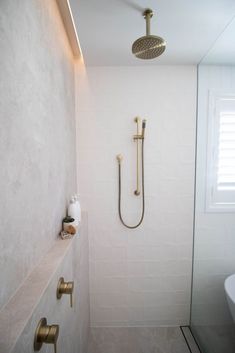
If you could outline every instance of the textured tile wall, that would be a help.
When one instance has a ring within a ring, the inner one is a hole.
[[[193,203],[196,107],[196,66],[161,66],[147,67],[88,68],[86,73],[77,77],[78,81],[78,95],[79,117],[78,124],[79,183],[82,205],[89,212],[91,326],[105,326],[172,325],[187,324],[189,320],[193,221]],[[135,159],[136,151],[132,136],[135,132],[135,125],[133,119],[137,115],[147,119],[145,152],[146,215],[143,223],[137,230],[128,230],[121,225],[118,216],[118,180],[116,154],[120,153],[124,154],[123,167],[123,216],[128,223],[134,224],[140,217],[140,199],[132,195],[135,188]]]
[[[65,208],[69,197],[75,191],[76,185],[74,96],[74,71],[72,55],[55,0],[42,0],[38,1],[24,0],[0,1],[0,119],[1,123],[0,134],[0,190],[1,200],[0,204],[1,224],[0,259],[1,275],[0,308],[5,304],[23,280],[42,257],[55,240],[61,227],[61,220],[65,213]]]
[[[88,250],[87,217],[83,212],[83,222],[80,234],[75,237],[71,246],[60,265],[53,274],[50,283],[45,289],[44,293],[34,311],[23,331],[19,337],[11,353],[34,353],[33,344],[35,330],[39,321],[42,317],[46,317],[49,324],[59,324],[60,331],[57,343],[57,351],[69,353],[86,353],[88,348],[89,318],[89,289]],[[56,291],[58,280],[62,275],[66,281],[74,281],[73,309],[70,306],[69,296],[64,295],[60,300],[56,300]],[[44,344],[39,352],[45,353],[53,352],[53,346]],[[47,265],[51,267],[49,260]]]

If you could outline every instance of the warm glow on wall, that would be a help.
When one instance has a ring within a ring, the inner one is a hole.
[[[70,4],[69,0],[57,0],[57,2],[59,9],[64,25],[69,41],[74,57],[77,58],[81,59],[84,64],[83,56],[78,36],[76,27],[74,21]]]

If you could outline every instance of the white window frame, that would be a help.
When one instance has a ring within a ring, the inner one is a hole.
[[[235,92],[232,93],[209,91],[208,98],[208,118],[207,145],[207,156],[206,179],[206,189],[205,206],[206,212],[218,212],[229,213],[235,212],[235,190],[229,190],[225,191],[218,190],[217,175],[217,166],[219,158],[219,147],[218,143],[219,139],[219,127],[221,114],[220,105],[221,100],[235,100]]]

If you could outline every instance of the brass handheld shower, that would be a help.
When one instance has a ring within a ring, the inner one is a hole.
[[[142,210],[141,217],[139,221],[136,225],[131,226],[126,224],[123,219],[122,217],[121,208],[121,163],[123,158],[121,154],[117,155],[118,167],[118,176],[119,180],[118,187],[118,205],[119,217],[121,221],[124,226],[130,229],[134,229],[138,227],[142,222],[144,217],[145,209],[145,202],[144,181],[144,140],[145,136],[146,120],[142,120],[142,131],[140,135],[139,131],[139,127],[141,120],[139,117],[135,118],[135,122],[137,123],[137,133],[138,134],[134,135],[134,139],[137,143],[137,187],[134,193],[137,196],[139,196],[141,192],[140,193],[139,182],[139,161],[140,157],[139,152],[139,141],[141,141],[141,160],[142,182]]]
[[[143,120],[142,123],[142,137],[144,140],[145,132],[146,124],[146,120]]]

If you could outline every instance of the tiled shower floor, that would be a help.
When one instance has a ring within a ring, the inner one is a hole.
[[[161,327],[153,328],[149,327],[145,328],[134,328],[124,327],[122,328],[92,328],[90,332],[89,346],[88,353],[190,353],[182,333],[179,327]]]

